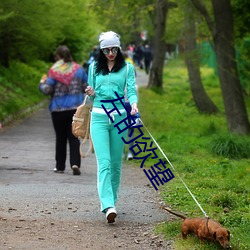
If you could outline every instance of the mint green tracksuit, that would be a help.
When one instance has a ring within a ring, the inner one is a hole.
[[[118,191],[120,184],[122,157],[124,144],[121,138],[127,139],[127,130],[118,135],[118,129],[113,125],[126,118],[126,112],[120,101],[115,102],[115,106],[111,103],[103,103],[102,100],[110,100],[117,99],[115,92],[120,96],[124,96],[124,90],[126,89],[128,99],[130,104],[137,103],[137,97],[135,81],[135,73],[133,65],[127,62],[127,66],[124,67],[117,72],[111,72],[107,75],[95,74],[94,64],[91,64],[89,68],[88,80],[88,84],[95,89],[95,97],[93,98],[93,110],[91,116],[90,132],[94,147],[97,163],[97,187],[101,205],[101,211],[105,211],[106,208],[115,207],[118,196]],[[117,113],[113,112],[112,116],[115,122],[113,124],[102,107],[102,103],[106,109],[114,109],[115,107],[121,111],[121,116]],[[120,128],[125,127],[125,123],[118,127]]]

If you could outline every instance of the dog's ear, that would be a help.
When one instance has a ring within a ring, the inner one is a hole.
[[[216,240],[216,232],[214,232],[213,235],[213,239]]]
[[[227,230],[228,234],[228,238],[227,236],[229,242],[230,240],[230,232],[231,231]]]

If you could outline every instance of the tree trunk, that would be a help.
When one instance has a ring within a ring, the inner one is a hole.
[[[212,0],[213,8],[215,19],[215,26],[216,32],[214,36],[214,42],[217,61],[218,67],[218,73],[221,85],[226,117],[229,131],[234,132],[238,134],[246,134],[250,133],[250,126],[249,122],[242,89],[239,79],[237,68],[235,50],[234,46],[233,27],[233,20],[232,9],[230,4],[230,0]]]
[[[155,23],[155,34],[153,46],[153,59],[152,66],[150,71],[148,87],[150,88],[152,87],[156,87],[162,89],[163,87],[163,79],[162,81],[164,64],[166,49],[166,44],[164,40],[165,29],[166,25],[166,20],[168,9],[168,1],[166,0],[157,0],[156,10]]]
[[[239,134],[250,134],[250,125],[244,99],[243,91],[240,84],[237,68],[234,44],[233,19],[232,8],[229,0],[212,0],[215,24],[213,21],[203,3],[199,0],[191,0],[194,5],[204,17],[211,32],[212,33],[218,68],[218,73],[221,87],[227,122],[228,130],[231,132]]]
[[[197,108],[200,113],[206,113],[210,114],[219,112],[216,106],[211,100],[207,94],[202,83],[200,72],[200,58],[196,46],[196,35],[195,18],[189,14],[193,11],[192,6],[187,6],[187,9],[185,21],[185,49],[186,61],[188,72],[190,85],[193,98]]]

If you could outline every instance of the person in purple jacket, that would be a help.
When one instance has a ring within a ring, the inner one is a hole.
[[[72,118],[78,106],[82,104],[84,97],[85,89],[87,85],[87,75],[83,68],[78,63],[74,62],[69,49],[67,46],[62,45],[57,48],[54,55],[56,60],[53,66],[49,69],[48,76],[42,78],[39,85],[39,89],[43,94],[51,96],[49,107],[51,113],[52,121],[56,137],[56,150],[55,155],[56,165],[53,171],[57,173],[64,173],[66,166],[67,142],[69,142],[70,160],[70,165],[73,171],[73,175],[81,175],[80,169],[81,161],[79,150],[80,141],[72,133]]]

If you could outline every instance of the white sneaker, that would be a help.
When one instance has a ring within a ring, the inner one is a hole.
[[[52,170],[56,173],[64,173],[64,171],[62,170],[57,170],[57,168],[55,168]]]
[[[133,156],[131,152],[128,152],[127,156],[127,160],[132,160],[133,158]]]
[[[117,213],[116,209],[111,207],[112,208],[108,208],[106,212],[106,216],[108,223],[114,223],[115,221],[116,215],[117,217]]]

